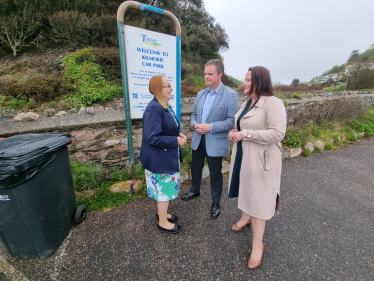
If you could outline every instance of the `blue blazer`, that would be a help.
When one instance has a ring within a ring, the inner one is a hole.
[[[143,115],[143,132],[141,149],[139,159],[142,164],[143,168],[148,170],[153,173],[172,173],[179,172],[178,149],[178,142],[177,138],[179,135],[179,129],[180,125],[175,122],[173,117],[167,109],[164,109],[162,105],[154,98],[149,103]]]

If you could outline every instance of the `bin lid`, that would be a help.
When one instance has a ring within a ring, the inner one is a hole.
[[[19,184],[31,178],[46,166],[51,161],[55,158],[57,153],[63,148],[71,143],[70,135],[56,134],[26,134],[24,135],[18,135],[0,140],[0,188],[8,188]]]

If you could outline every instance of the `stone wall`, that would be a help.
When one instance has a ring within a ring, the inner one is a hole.
[[[70,156],[76,159],[80,162],[92,161],[100,163],[104,166],[113,166],[127,163],[129,158],[128,154],[127,137],[124,112],[123,99],[115,99],[105,106],[98,106],[87,109],[74,109],[64,113],[43,112],[35,114],[39,116],[35,121],[21,122],[14,121],[15,113],[8,111],[2,113],[2,118],[0,118],[0,137],[7,137],[22,133],[48,133],[71,134],[72,144],[68,147]],[[343,94],[316,95],[310,98],[304,97],[300,100],[292,99],[285,99],[288,103],[287,110],[288,120],[290,121],[303,110],[307,110],[323,102],[328,99],[337,98],[362,98],[369,105],[373,105],[374,101],[374,94],[367,92],[343,92]],[[186,98],[182,98],[182,120],[181,125],[183,134],[187,136],[190,143],[193,131],[190,125],[190,117],[195,99],[193,96]],[[142,124],[141,120],[132,120],[133,140],[135,158],[137,158],[140,152],[142,136]],[[240,96],[240,103],[244,102],[246,98],[245,96]]]

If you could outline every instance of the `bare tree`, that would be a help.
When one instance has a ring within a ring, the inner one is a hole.
[[[31,11],[26,7],[17,14],[13,13],[10,15],[1,17],[0,22],[0,42],[3,46],[11,48],[13,52],[13,56],[16,57],[21,48],[25,46],[29,46],[37,42],[41,35],[38,35],[32,40],[27,43],[27,41],[33,38],[36,34],[39,28],[39,24],[33,16]]]

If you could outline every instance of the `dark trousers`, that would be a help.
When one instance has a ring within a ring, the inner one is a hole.
[[[204,160],[206,157],[210,173],[210,182],[211,192],[212,198],[214,203],[219,203],[221,198],[223,186],[222,163],[223,157],[211,157],[207,155],[206,148],[205,135],[202,135],[200,143],[197,150],[192,150],[192,165],[191,169],[192,181],[191,191],[195,193],[200,192],[200,188],[202,176],[202,172],[204,165]]]

